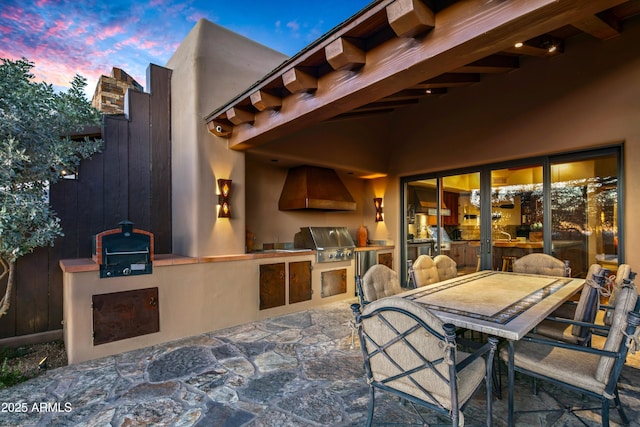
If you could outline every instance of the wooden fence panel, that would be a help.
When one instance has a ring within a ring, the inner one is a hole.
[[[16,282],[21,286],[16,286],[16,296],[13,302],[16,310],[16,335],[26,335],[45,331],[49,330],[49,314],[48,271],[49,267],[48,260],[48,252],[47,248],[38,248],[35,251],[22,257],[17,264],[17,278]]]
[[[60,329],[63,316],[62,307],[62,273],[59,267],[59,259],[91,257],[91,238],[98,232],[113,228],[122,220],[132,220],[136,227],[154,232],[156,253],[171,253],[171,227],[170,84],[171,71],[157,66],[151,66],[149,82],[153,91],[153,103],[149,94],[132,93],[132,102],[128,107],[132,120],[127,120],[123,115],[103,117],[102,137],[106,144],[102,152],[81,163],[77,180],[62,180],[50,187],[50,204],[61,220],[64,236],[57,239],[53,248],[40,248],[18,261],[16,285],[13,292],[11,307],[7,315],[0,318],[0,339]],[[0,292],[4,293],[6,278],[0,281]]]
[[[172,253],[171,227],[166,226],[172,222],[171,208],[171,163],[170,122],[171,118],[170,109],[170,102],[162,102],[163,99],[171,99],[170,93],[171,85],[171,70],[151,64],[148,71],[149,78],[147,80],[151,82],[150,116],[151,128],[150,138],[151,162],[154,172],[151,176],[150,190],[151,194],[150,206],[151,218],[150,230],[155,230],[155,249],[157,253]]]
[[[149,94],[129,91],[128,93],[130,109],[129,124],[129,176],[136,178],[129,181],[129,220],[134,222],[136,227],[141,229],[150,230],[150,200],[151,196],[150,185],[151,166],[150,159],[149,98]]]
[[[100,231],[116,227],[119,222],[128,220],[129,200],[128,190],[129,186],[129,175],[128,170],[129,158],[128,154],[129,140],[129,124],[124,116],[111,116],[105,118],[103,138],[105,146],[105,150],[102,154],[104,158],[103,182],[108,186],[108,191],[104,192],[103,204],[105,223]]]

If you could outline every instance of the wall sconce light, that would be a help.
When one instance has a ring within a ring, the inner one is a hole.
[[[218,188],[220,193],[218,197],[218,204],[220,207],[218,213],[218,217],[223,218],[231,218],[230,200],[229,202],[232,180],[228,179],[217,179]]]
[[[379,222],[383,221],[383,213],[382,202],[382,198],[374,198],[375,214],[375,222]]]

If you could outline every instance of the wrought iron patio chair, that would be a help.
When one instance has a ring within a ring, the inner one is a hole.
[[[402,289],[400,285],[397,273],[388,267],[382,264],[376,264],[367,270],[362,278],[356,276],[356,285],[361,305],[367,304],[373,301],[400,293]]]
[[[598,264],[594,264],[590,266],[585,283],[585,285],[581,292],[579,300],[573,307],[573,319],[563,317],[568,311],[558,310],[546,319],[541,322],[535,329],[535,333],[549,338],[582,345],[590,345],[592,329],[575,323],[576,322],[594,323],[598,311],[600,296],[604,289],[604,285],[608,273],[608,269],[604,269]]]
[[[379,300],[365,306],[362,312],[358,303],[352,306],[363,356],[367,382],[370,386],[367,426],[371,425],[373,420],[376,389],[391,393],[414,405],[423,406],[450,418],[454,427],[465,424],[462,410],[484,379],[486,383],[487,402],[486,425],[492,425],[492,370],[494,354],[497,347],[497,338],[491,338],[487,344],[472,354],[456,350],[455,325],[445,324],[425,307],[415,302],[397,297],[392,297]],[[482,357],[487,354],[486,362]]]
[[[435,256],[433,260],[438,272],[438,276],[440,281],[446,280],[457,277],[458,273],[457,268],[457,264],[452,258],[444,254],[440,254]]]
[[[611,283],[610,293],[609,297],[608,304],[601,307],[605,312],[603,318],[603,323],[606,325],[610,325],[613,317],[613,308],[616,302],[618,292],[625,283],[628,284],[635,279],[636,273],[632,271],[630,265],[626,264],[622,264],[618,266],[614,279]]]
[[[515,371],[573,390],[600,400],[602,424],[605,427],[609,426],[609,408],[612,401],[617,409],[623,422],[629,423],[620,401],[617,384],[628,350],[634,351],[639,350],[638,337],[640,318],[637,291],[633,283],[621,287],[617,300],[612,321],[603,349],[599,349],[529,336],[514,344],[513,358],[512,360],[507,349],[503,349],[500,354],[503,360],[514,367]],[[511,376],[509,387],[509,400],[513,403],[513,376]],[[589,328],[608,328],[603,325],[591,324]],[[568,409],[573,413],[581,409]]]

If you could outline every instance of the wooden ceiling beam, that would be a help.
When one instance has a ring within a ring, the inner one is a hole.
[[[369,104],[363,106],[353,110],[355,112],[366,112],[380,110],[385,110],[391,108],[393,109],[410,105],[415,105],[420,101],[416,98],[417,99],[411,99],[395,101],[390,101],[386,102],[384,101],[376,102]]]
[[[502,73],[514,70],[519,68],[519,59],[517,56],[505,55],[492,55],[473,62],[455,70],[456,73]]]
[[[395,101],[411,99],[418,98],[422,97],[426,95],[426,90],[417,88],[419,89],[409,89],[403,90],[388,96],[379,100],[380,102]]]
[[[551,56],[552,55],[547,48],[538,47],[524,44],[519,47],[511,46],[503,51],[507,53],[512,53],[521,55],[539,57]]]
[[[266,111],[256,113],[254,125],[244,124],[236,126],[229,138],[229,148],[243,150],[260,145],[344,113],[432,78],[507,49],[519,40],[527,40],[615,6],[625,0],[592,0],[588,2],[581,0],[529,0],[525,2],[469,0],[441,10],[436,17],[436,27],[424,38],[401,38],[391,39],[367,52],[367,64],[356,73],[339,71],[330,72],[315,80],[317,91],[303,96],[288,96],[283,98],[281,111],[276,115]],[[293,74],[295,67],[282,75]],[[300,88],[287,88],[293,93]],[[306,90],[312,85],[300,85]]]
[[[340,37],[325,47],[325,53],[327,61],[334,70],[349,70],[358,68],[364,65],[366,61],[366,53],[353,42],[344,37]]]
[[[600,15],[593,15],[571,23],[572,26],[599,39],[604,40],[610,39],[619,36],[620,34],[621,25],[618,19],[609,14],[604,14]]]
[[[429,89],[455,87],[466,86],[480,81],[480,74],[462,73],[445,73],[425,81],[411,87],[413,88],[420,89]]]
[[[397,0],[386,7],[387,18],[390,26],[398,37],[415,37],[435,28],[435,14],[420,0]]]
[[[250,99],[253,106],[259,111],[272,110],[276,110],[280,108],[282,104],[281,98],[261,90],[257,90],[250,95]]]
[[[245,123],[254,123],[254,113],[235,107],[230,107],[226,112],[227,119],[234,125],[239,125]]]
[[[227,137],[231,135],[233,130],[233,126],[227,122],[223,122],[222,120],[213,120],[207,123],[208,130],[213,134],[220,137]]]
[[[318,86],[317,78],[306,72],[298,68],[291,68],[283,73],[282,77],[283,83],[289,92],[293,94],[301,92],[306,92],[315,91]]]

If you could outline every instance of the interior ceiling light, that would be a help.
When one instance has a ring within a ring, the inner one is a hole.
[[[523,45],[523,42],[516,42],[514,45],[515,48],[519,48],[523,47],[524,43]]]
[[[557,45],[552,45],[548,47],[547,51],[550,53],[554,53],[557,49]]]

